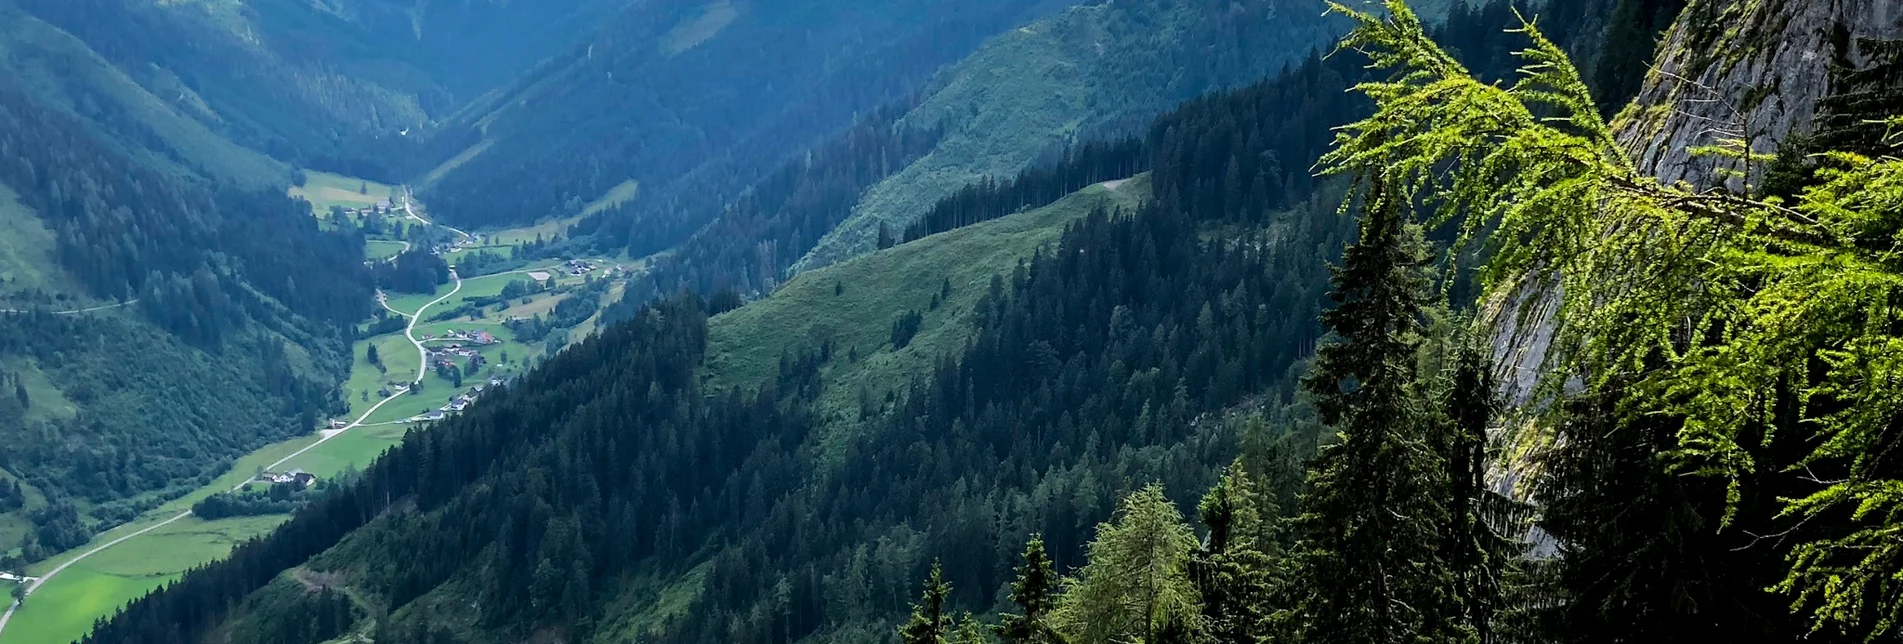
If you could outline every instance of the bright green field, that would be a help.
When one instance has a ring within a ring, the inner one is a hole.
[[[38,644],[68,642],[84,634],[95,619],[109,615],[114,610],[190,568],[224,556],[235,543],[267,531],[285,516],[236,518],[212,522],[188,518],[104,550],[72,566],[39,588],[0,635],[0,644]],[[211,484],[144,514],[137,520],[95,536],[87,545],[48,559],[29,569],[29,575],[41,575],[78,555],[128,534],[171,518],[213,493],[229,490],[251,478],[256,471],[315,442],[316,436],[305,436],[268,446],[240,459],[229,471]]]
[[[430,302],[443,295],[450,293],[455,287],[454,281],[439,286],[437,290],[431,293],[390,293],[387,304],[390,308],[408,314],[414,314]]]
[[[310,203],[314,216],[327,217],[331,207],[358,208],[372,205],[383,200],[394,200],[397,191],[391,186],[331,173],[306,170],[307,182],[303,185],[290,188],[289,196],[302,198]],[[358,192],[367,187],[367,193]]]
[[[354,420],[382,398],[377,393],[389,382],[407,383],[413,379],[420,359],[413,345],[401,334],[389,334],[357,342],[353,346],[355,358],[350,376],[344,385],[345,395],[350,411],[341,419]],[[372,343],[376,346],[387,371],[380,371],[366,360],[367,349]]]
[[[834,342],[833,360],[822,368],[827,384],[818,407],[830,446],[837,447],[838,432],[851,430],[857,423],[858,390],[865,388],[876,397],[926,374],[942,356],[962,348],[972,333],[971,317],[995,275],[1007,275],[1021,259],[1058,240],[1065,225],[1099,207],[1131,207],[1149,193],[1147,176],[1127,182],[1114,191],[1095,185],[1046,207],[951,231],[799,275],[769,297],[710,320],[705,377],[711,386],[754,388],[773,376],[783,352],[811,348],[827,338]],[[924,316],[921,330],[904,349],[893,350],[888,339],[895,312],[917,310]],[[930,300],[948,278],[953,291],[936,311],[930,310]],[[847,357],[856,349],[858,361]]]
[[[98,617],[109,614],[126,603],[182,575],[187,569],[227,555],[232,547],[281,523],[287,516],[275,516],[235,518],[209,522],[190,517],[91,556],[69,568],[33,594],[17,614],[0,641],[13,644],[69,642],[83,635]]]
[[[379,260],[394,257],[402,252],[405,246],[403,242],[386,240],[366,240],[365,247],[365,257],[369,260]]]
[[[301,469],[323,477],[336,475],[353,466],[360,469],[368,464],[384,451],[400,442],[409,429],[408,425],[397,424],[358,427],[340,435],[284,463],[278,470]],[[390,403],[386,409],[403,403],[402,399]]]

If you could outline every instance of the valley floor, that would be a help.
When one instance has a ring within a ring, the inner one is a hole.
[[[207,520],[191,515],[191,506],[214,494],[248,487],[258,473],[303,470],[326,480],[365,466],[396,443],[429,412],[444,408],[474,385],[507,379],[526,370],[545,348],[517,341],[506,320],[547,313],[583,281],[562,271],[567,259],[550,259],[529,268],[463,278],[459,275],[433,293],[378,297],[386,311],[409,320],[402,331],[359,340],[353,345],[354,365],[343,389],[348,408],[341,425],[265,447],[238,459],[224,475],[193,492],[148,511],[135,520],[95,535],[90,543],[35,564],[27,570],[29,599],[0,613],[0,644],[44,644],[74,641],[125,604],[182,576],[187,570],[225,556],[235,546],[277,527],[289,514]],[[494,344],[475,348],[488,362],[482,370],[465,375],[460,387],[424,362],[427,350],[445,347],[449,331],[485,331],[497,338]],[[473,298],[496,297],[510,282],[527,279],[530,273],[548,273],[550,288],[481,315],[448,320],[432,319],[439,312],[457,309]],[[359,181],[335,175],[323,175],[321,190],[332,197],[347,192],[334,187]],[[593,316],[571,331],[577,340],[595,325]],[[371,245],[366,252],[387,257],[401,250]],[[371,365],[365,356],[375,346],[383,366]],[[591,259],[601,267],[623,268],[613,259]],[[373,195],[395,195],[397,190],[379,185]],[[410,218],[424,225],[435,225],[405,207]]]

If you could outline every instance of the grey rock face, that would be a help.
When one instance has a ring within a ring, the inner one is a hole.
[[[1635,104],[1620,117],[1621,139],[1642,168],[1668,182],[1683,181],[1701,189],[1719,186],[1742,188],[1721,169],[1740,170],[1754,183],[1763,177],[1764,163],[1745,168],[1737,160],[1691,153],[1697,147],[1719,145],[1724,139],[1747,140],[1755,153],[1775,154],[1783,141],[1809,132],[1821,100],[1833,93],[1833,76],[1868,64],[1870,41],[1903,39],[1903,0],[1709,0],[1693,4],[1667,34],[1657,63]]]

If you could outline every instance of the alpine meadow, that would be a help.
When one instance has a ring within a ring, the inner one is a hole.
[[[1903,1],[1900,0],[87,0],[0,0],[0,588],[0,644],[1531,644],[1878,643],[1903,641]]]

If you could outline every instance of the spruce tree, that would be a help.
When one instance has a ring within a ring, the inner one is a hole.
[[[1026,644],[1059,641],[1047,625],[1047,615],[1054,605],[1053,594],[1058,581],[1053,564],[1046,552],[1042,538],[1034,535],[1027,545],[1012,588],[1012,602],[1019,608],[1017,613],[1003,615],[995,632],[1007,642]]]
[[[951,585],[943,580],[941,564],[934,564],[929,578],[925,586],[919,603],[914,605],[909,621],[898,630],[902,644],[946,644],[952,625],[951,620],[944,610]]]
[[[1445,496],[1447,474],[1433,424],[1420,407],[1415,362],[1427,285],[1422,273],[1425,257],[1418,227],[1412,224],[1406,199],[1376,177],[1364,193],[1358,240],[1347,249],[1333,279],[1334,308],[1321,317],[1335,338],[1318,349],[1313,371],[1304,382],[1324,423],[1338,433],[1339,441],[1324,448],[1312,469],[1300,516],[1299,576],[1308,587],[1299,609],[1307,642],[1377,644],[1452,641],[1462,635],[1449,592],[1454,576],[1440,549],[1448,513]]]
[[[1454,592],[1464,611],[1463,619],[1482,643],[1496,641],[1492,625],[1506,601],[1502,578],[1509,561],[1517,555],[1515,542],[1500,535],[1495,528],[1514,524],[1520,516],[1518,504],[1489,490],[1484,479],[1488,466],[1488,431],[1498,407],[1490,357],[1474,340],[1464,335],[1457,338],[1451,367],[1441,401],[1442,421],[1447,426],[1443,436],[1444,461],[1448,469],[1448,515],[1442,547],[1456,577]]]
[[[1260,548],[1259,535],[1264,534],[1263,492],[1239,461],[1232,463],[1222,480],[1204,496],[1198,507],[1200,518],[1208,530],[1205,546],[1193,559],[1191,568],[1202,602],[1202,615],[1210,640],[1223,644],[1255,644],[1269,635],[1268,610],[1276,592],[1275,559]]]

